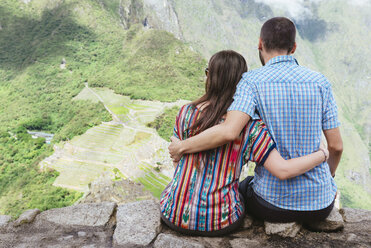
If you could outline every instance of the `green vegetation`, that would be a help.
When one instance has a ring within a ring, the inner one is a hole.
[[[302,3],[303,8],[310,12],[310,15],[291,16],[285,4],[267,4],[263,1],[241,1],[233,0],[229,1],[217,0],[210,1],[190,0],[172,0],[178,18],[184,39],[196,49],[201,52],[207,57],[221,49],[232,49],[243,54],[247,61],[250,70],[261,66],[256,48],[261,27],[264,21],[275,16],[288,16],[294,21],[298,30],[296,38],[298,44],[295,54],[299,64],[322,73],[330,80],[339,109],[339,113],[341,121],[341,131],[344,143],[344,157],[339,165],[336,180],[340,190],[345,189],[342,193],[342,198],[351,200],[342,203],[346,206],[361,206],[370,209],[371,205],[364,204],[371,201],[371,178],[370,169],[371,146],[368,145],[371,139],[370,127],[371,123],[371,86],[369,78],[370,45],[371,35],[369,22],[370,16],[370,2],[355,4],[351,1],[313,1],[309,4]],[[350,176],[354,171],[362,176],[354,178]]]
[[[80,197],[81,193],[52,186],[58,174],[54,171],[39,172],[38,161],[52,153],[52,145],[58,142],[71,139],[103,121],[108,121],[112,118],[100,102],[85,100],[72,100],[84,87],[84,82],[91,86],[107,86],[119,93],[136,98],[165,101],[171,101],[181,98],[195,98],[202,87],[202,70],[205,64],[205,60],[167,32],[144,29],[138,24],[132,24],[129,30],[123,30],[117,15],[118,1],[36,0],[26,4],[21,1],[4,0],[0,2],[0,113],[0,131],[2,135],[0,147],[0,213],[18,215],[23,209],[36,207],[44,210],[49,208],[70,205]],[[51,145],[46,145],[40,139],[34,140],[25,133],[26,129],[41,130],[55,134]],[[120,115],[127,115],[127,108],[120,106],[112,106],[114,112]],[[14,137],[7,135],[14,132]],[[146,138],[139,135],[138,139]]]
[[[26,4],[22,1],[2,0],[0,4],[0,167],[0,214],[18,215],[23,209],[36,207],[44,210],[49,208],[70,205],[80,197],[81,193],[52,186],[58,173],[53,171],[40,172],[38,166],[39,161],[52,153],[52,146],[58,142],[68,140],[111,118],[101,103],[90,94],[88,98],[75,98],[81,91],[86,91],[84,83],[97,87],[108,87],[116,92],[133,98],[163,101],[173,101],[179,99],[194,100],[204,91],[203,70],[207,61],[181,41],[164,31],[143,28],[141,24],[143,15],[142,1],[130,0],[34,0]],[[371,144],[366,145],[369,134],[366,129],[369,124],[369,107],[370,92],[367,87],[367,61],[370,33],[355,27],[366,27],[367,8],[361,9],[348,5],[322,1],[317,13],[322,22],[326,21],[326,35],[309,34],[318,38],[314,44],[301,33],[298,38],[299,47],[297,55],[300,62],[324,73],[333,83],[346,131],[344,138],[346,151],[336,179],[340,188],[344,205],[365,208],[370,206],[370,195],[363,189],[371,184],[349,181],[349,171],[367,174],[364,156],[365,149],[370,157]],[[279,12],[261,4],[248,3],[241,13],[229,7],[230,3],[215,0],[212,5],[199,0],[183,1],[172,1],[182,27],[183,37],[206,56],[222,49],[229,48],[245,53],[250,69],[260,66],[256,50],[257,38],[263,13],[274,14]],[[166,140],[171,136],[178,108],[173,107],[149,124]],[[139,180],[157,196],[167,180],[154,170]],[[52,145],[45,145],[43,139],[32,139],[25,129],[41,130],[55,134]],[[129,108],[143,108],[143,106],[126,106],[107,101],[110,108],[124,121]],[[129,13],[120,18],[118,10],[120,2],[129,6]],[[146,140],[147,135],[139,133],[135,141]],[[102,139],[99,144],[103,146],[111,141]],[[222,21],[232,19],[233,27]],[[245,7],[239,1],[235,8]],[[253,8],[253,13],[244,13]],[[67,176],[72,179],[73,171]],[[344,41],[343,37],[353,37]],[[115,172],[117,178],[123,176]],[[343,27],[338,33],[337,27]],[[80,168],[85,165],[75,164]],[[161,178],[155,181],[154,176]]]
[[[144,187],[152,193],[156,198],[160,198],[162,192],[166,186],[171,180],[171,179],[164,175],[160,173],[159,173],[149,165],[148,165],[144,163],[138,166],[138,167],[146,173],[142,176],[136,179],[137,182],[139,182],[144,185]]]
[[[62,207],[70,205],[83,195],[78,192],[74,192],[57,187],[51,186],[58,174],[56,171],[40,172],[38,164],[41,160],[52,153],[51,147],[45,144],[44,138],[32,139],[24,128],[18,130],[14,137],[6,132],[0,133],[0,189],[0,203],[1,209],[0,213],[4,213],[17,216],[25,210],[31,208],[37,208],[44,210],[51,208]]]
[[[161,137],[165,140],[170,141],[170,137],[173,136],[173,131],[176,118],[177,115],[179,111],[179,107],[172,107],[174,108],[169,108],[164,111],[164,113],[159,116],[152,122],[147,125],[150,127],[155,128],[160,136]]]
[[[88,80],[91,86],[98,87],[106,86],[112,89],[117,93],[121,94],[128,95],[135,99],[157,100],[164,101],[174,101],[180,98],[187,99],[195,99],[203,89],[204,85],[202,71],[206,63],[206,61],[193,52],[170,34],[164,31],[148,30],[144,30],[138,25],[134,25],[127,32],[126,38],[123,42],[124,49],[122,55],[117,57],[117,51],[113,50],[111,55],[106,55],[111,51],[106,51],[104,56],[109,56],[110,60],[115,63],[111,67],[103,70],[96,66],[97,71]]]

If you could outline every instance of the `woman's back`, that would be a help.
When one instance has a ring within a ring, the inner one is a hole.
[[[238,220],[242,216],[244,211],[243,202],[240,198],[238,187],[239,177],[243,164],[248,160],[259,162],[264,162],[265,156],[275,146],[263,123],[260,121],[254,121],[244,128],[238,139],[223,146],[217,148],[202,158],[197,154],[188,154],[182,157],[175,170],[173,179],[165,189],[161,196],[161,211],[163,216],[174,225],[188,230],[209,231],[214,231],[222,229],[230,225]],[[185,105],[180,110],[176,120],[174,131],[174,135],[182,140],[187,139],[190,135],[190,129],[199,117],[202,111],[198,108],[191,105]]]

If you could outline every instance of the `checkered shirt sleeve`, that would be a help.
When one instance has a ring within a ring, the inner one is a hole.
[[[245,113],[249,115],[252,119],[257,120],[255,119],[260,119],[259,115],[256,112],[257,101],[256,98],[256,90],[253,85],[249,83],[249,82],[246,78],[248,74],[249,73],[245,73],[239,83],[238,83],[236,91],[233,98],[234,100],[233,102],[228,109],[228,111],[240,111]]]
[[[338,119],[338,111],[337,107],[331,87],[330,85],[326,90],[324,94],[323,104],[322,125],[322,129],[325,130],[332,129],[340,126],[340,123]]]

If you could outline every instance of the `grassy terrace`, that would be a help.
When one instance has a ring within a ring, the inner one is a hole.
[[[103,171],[111,169],[125,150],[120,148],[130,139],[132,131],[128,129],[119,130],[117,126],[105,126],[100,123],[110,121],[111,117],[100,102],[91,95],[83,100],[74,99],[85,88],[84,84],[109,87],[118,93],[127,95],[126,99],[133,98],[160,101],[172,101],[182,97],[190,99],[196,97],[203,84],[202,79],[205,62],[200,55],[191,51],[188,47],[168,33],[161,31],[142,29],[141,25],[131,25],[130,30],[124,30],[117,15],[119,1],[61,0],[34,0],[26,4],[22,1],[2,0],[0,4],[0,23],[2,28],[0,38],[0,139],[0,214],[17,215],[27,208],[39,208],[43,210],[54,207],[72,205],[82,194],[74,190],[67,190],[53,185],[64,185],[64,178],[68,180],[66,164],[73,166],[70,176],[75,178],[78,173],[84,173],[70,189],[81,189],[83,184]],[[50,161],[48,168],[59,168],[60,172],[48,170],[40,173],[37,163],[52,154],[52,146],[61,141],[71,141],[70,156],[57,161]],[[130,122],[132,116],[126,109],[141,108],[139,102],[132,106],[114,104],[114,99],[106,99],[107,104],[124,122]],[[26,129],[41,130],[55,134],[53,144],[49,146],[32,139],[25,133]],[[85,160],[96,160],[99,166],[92,168]],[[140,117],[144,122],[153,120],[149,113]],[[90,140],[75,137],[85,133]],[[61,69],[60,65],[62,60],[66,61],[65,69]],[[87,151],[98,147],[109,147],[106,149]],[[132,160],[128,157],[123,160],[131,165]],[[105,153],[113,156],[103,157]],[[154,107],[162,104],[155,102]],[[185,86],[181,90],[179,85]]]

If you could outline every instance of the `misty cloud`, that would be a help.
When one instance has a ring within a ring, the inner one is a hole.
[[[287,11],[289,16],[297,20],[309,18],[311,18],[313,15],[311,8],[311,4],[315,4],[326,0],[255,0],[255,2],[260,3],[262,3],[275,8]],[[360,5],[371,4],[371,0],[346,0],[349,4],[356,5]]]

